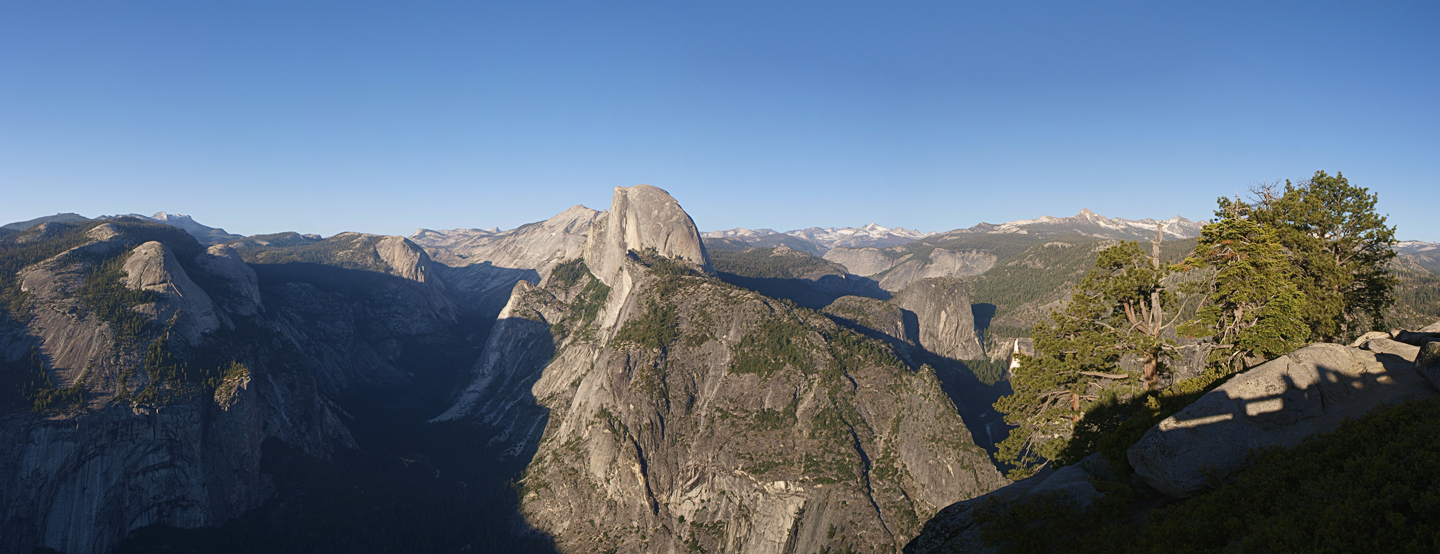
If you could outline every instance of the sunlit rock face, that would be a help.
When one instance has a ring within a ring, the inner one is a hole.
[[[822,315],[790,308],[757,294],[702,277],[658,277],[630,267],[637,279],[618,326],[608,328],[571,318],[565,303],[584,287],[532,289],[510,311],[512,318],[559,327],[554,358],[534,375],[529,397],[546,411],[542,433],[525,438],[537,442],[505,450],[534,453],[523,483],[522,506],[527,522],[555,537],[563,552],[681,550],[691,543],[712,552],[816,551],[841,544],[862,552],[892,552],[919,531],[919,524],[944,505],[994,489],[1006,483],[970,435],[933,373],[847,351],[834,356],[835,337],[847,332]],[[673,306],[675,339],[659,348],[632,341],[625,330],[644,323],[661,302]],[[751,369],[746,346],[778,333],[797,347],[794,360],[760,372]],[[490,365],[485,376],[499,395],[525,379],[499,376]],[[523,418],[522,403],[496,402],[495,406]],[[516,326],[516,336],[542,337],[529,326]],[[533,426],[521,424],[514,439]]]
[[[927,279],[910,284],[904,291],[892,298],[892,303],[915,313],[918,320],[920,345],[932,352],[957,360],[968,360],[983,358],[985,353],[979,342],[972,313],[969,289],[964,283],[954,279]]]
[[[592,273],[608,286],[616,287],[619,283],[623,260],[630,251],[642,251],[653,247],[660,256],[682,259],[709,273],[711,267],[698,231],[690,217],[666,191],[649,185],[638,185],[631,187],[615,187],[610,210],[598,218],[592,228],[585,250],[585,260]]]
[[[943,506],[1007,484],[972,438],[933,372],[905,365],[879,342],[869,342],[823,315],[705,276],[709,260],[689,217],[663,190],[641,186],[617,189],[611,209],[596,220],[582,259],[589,271],[571,283],[549,278],[541,286],[515,285],[465,391],[443,417],[505,426],[490,447],[504,455],[529,457],[520,500],[525,522],[550,535],[563,552],[617,551],[808,552],[849,547],[858,552],[892,552],[920,530],[918,525]],[[910,338],[901,309],[876,301],[886,331]]]
[[[1212,480],[1239,470],[1253,449],[1272,446],[1289,447],[1314,434],[1332,431],[1345,419],[1363,414],[1381,406],[1437,396],[1437,390],[1416,371],[1414,361],[1421,348],[1385,338],[1374,338],[1359,348],[1323,343],[1310,345],[1239,374],[1147,432],[1127,453],[1137,475],[1154,488],[1172,497],[1186,497],[1202,489]]]

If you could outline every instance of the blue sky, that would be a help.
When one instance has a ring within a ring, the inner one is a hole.
[[[702,228],[856,226],[870,222],[936,231],[1045,215],[1071,215],[1083,208],[1123,218],[1209,217],[1216,197],[1242,192],[1252,183],[1338,171],[1374,192],[1401,239],[1440,240],[1440,2],[709,2],[30,2],[0,1],[0,222],[70,211],[88,215],[169,210],[243,235],[290,230],[327,235],[348,230],[408,235],[417,228],[510,227],[546,218],[576,203],[607,209],[611,187],[647,183],[670,190]]]

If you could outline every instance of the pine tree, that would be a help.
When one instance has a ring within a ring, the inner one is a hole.
[[[1216,270],[1208,285],[1206,304],[1199,310],[1196,320],[1181,330],[1195,336],[1212,336],[1216,347],[1212,350],[1211,362],[1221,366],[1226,374],[1237,372],[1254,363],[1279,356],[1302,346],[1311,333],[1304,321],[1307,305],[1305,297],[1297,285],[1298,271],[1288,258],[1275,229],[1257,224],[1251,217],[1250,205],[1221,197],[1216,220],[1203,228],[1194,254],[1186,262],[1191,267],[1212,267]]]
[[[1174,346],[1166,331],[1175,321],[1166,321],[1164,307],[1173,302],[1174,296],[1161,283],[1170,270],[1159,261],[1159,243],[1157,239],[1149,257],[1132,241],[1101,251],[1094,267],[1074,290],[1064,309],[1052,313],[1048,324],[1037,325],[1032,331],[1037,356],[1022,357],[1010,380],[1013,393],[996,401],[995,408],[1014,429],[998,446],[997,458],[1018,468],[1011,475],[1017,477],[1030,473],[1043,459],[1053,459],[1061,451],[1087,406],[1107,393],[1131,393],[1155,388],[1166,348]],[[1120,367],[1121,360],[1128,354],[1141,360],[1139,376]]]
[[[1354,186],[1340,173],[1332,177],[1320,170],[1310,180],[1297,184],[1286,183],[1283,193],[1267,187],[1260,189],[1250,218],[1257,223],[1274,229],[1296,268],[1297,286],[1306,299],[1305,322],[1311,330],[1311,340],[1328,341],[1350,338],[1363,330],[1383,328],[1383,311],[1394,303],[1394,292],[1399,280],[1389,273],[1386,265],[1394,256],[1394,227],[1385,226],[1386,218],[1375,213],[1377,197],[1365,188]]]

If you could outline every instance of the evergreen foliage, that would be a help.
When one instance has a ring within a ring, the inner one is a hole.
[[[300,240],[277,241],[276,245],[263,245],[249,241],[237,243],[237,251],[246,262],[257,264],[279,264],[310,263],[371,272],[385,272],[389,266],[379,256],[374,246],[384,237],[346,233],[315,242]]]
[[[978,359],[976,360],[965,360],[962,362],[974,375],[980,382],[987,386],[993,385],[1004,379],[1005,374],[1009,367],[1008,361],[1004,359],[998,360]]]
[[[1420,328],[1440,320],[1440,276],[1410,259],[1401,257],[1391,261],[1390,271],[1399,280],[1395,292],[1396,302],[1386,313],[1386,323],[1396,328],[1409,329]]]
[[[1218,220],[1204,227],[1194,256],[1186,261],[1193,266],[1209,266],[1217,269],[1208,285],[1207,303],[1199,310],[1197,320],[1184,328],[1185,332],[1197,336],[1212,336],[1216,344],[1211,354],[1212,361],[1232,372],[1243,370],[1251,361],[1271,359],[1305,345],[1311,330],[1303,322],[1308,303],[1296,284],[1298,276],[1285,254],[1285,250],[1273,228],[1257,224],[1236,203],[1227,203],[1222,200]]]
[[[731,371],[735,373],[755,373],[765,380],[788,365],[806,374],[812,373],[815,365],[813,354],[815,348],[810,342],[811,329],[799,322],[791,320],[780,314],[764,318],[744,336],[735,348]]]
[[[1055,238],[1029,247],[1008,257],[1001,257],[995,266],[985,273],[974,278],[974,302],[995,304],[999,310],[996,316],[1026,304],[1053,300],[1057,292],[1079,283],[1092,267],[1103,242],[1090,237],[1069,236]],[[1167,264],[1181,261],[1194,249],[1195,239],[1174,240],[1161,243],[1160,261]],[[1016,241],[998,252],[1009,252],[1017,245]],[[1028,334],[1004,334],[1004,336],[1028,336]],[[1030,238],[1030,243],[1036,243],[1038,239]]]
[[[629,251],[628,255],[648,268],[652,274],[659,276],[698,276],[701,274],[696,271],[689,262],[681,258],[661,255],[655,247],[648,247],[641,251]]]
[[[67,409],[80,404],[83,399],[82,390],[79,382],[64,388],[57,388],[50,378],[38,347],[31,346],[24,355],[15,361],[7,362],[0,361],[0,407],[8,411],[14,409],[40,412],[54,408]]]
[[[1383,313],[1394,301],[1394,290],[1398,282],[1387,270],[1387,262],[1394,258],[1394,227],[1385,226],[1386,218],[1375,213],[1377,197],[1365,188],[1352,185],[1339,173],[1332,177],[1320,170],[1309,180],[1296,184],[1286,183],[1282,192],[1269,187],[1257,190],[1259,197],[1250,205],[1221,198],[1221,209],[1249,210],[1252,220],[1274,229],[1298,275],[1297,285],[1307,302],[1304,320],[1311,331],[1311,340],[1333,342],[1349,339],[1367,330],[1384,328]]]
[[[581,258],[576,258],[556,265],[552,270],[550,276],[551,281],[567,287],[575,285],[581,278],[590,274],[587,266]]]
[[[709,254],[712,265],[717,272],[728,273],[744,277],[772,279],[800,279],[818,272],[842,275],[846,272],[844,268],[830,261],[796,250],[789,253],[775,254],[775,248],[751,248],[743,251],[727,250],[710,250]]]
[[[121,251],[111,257],[94,259],[92,268],[88,271],[78,296],[82,304],[103,321],[107,322],[122,348],[128,348],[149,337],[152,325],[150,317],[132,309],[137,306],[158,301],[159,293],[141,289],[131,289],[124,284],[125,273],[123,267],[130,256],[130,251]]]
[[[649,349],[661,349],[669,346],[679,337],[678,310],[674,304],[657,296],[647,299],[645,313],[641,316],[627,321],[613,337],[614,341],[634,343]]]
[[[1033,471],[1042,461],[1059,456],[1088,405],[1108,395],[1151,388],[1156,383],[1165,348],[1174,344],[1165,331],[1174,324],[1164,320],[1164,308],[1174,302],[1174,296],[1161,285],[1168,270],[1153,252],[1147,257],[1133,241],[1102,250],[1093,268],[1072,293],[1071,299],[1064,309],[1052,313],[1049,325],[1038,325],[1032,330],[1037,356],[1021,356],[1011,378],[1012,394],[997,401],[994,408],[1005,415],[1005,422],[1016,427],[998,446],[997,459],[1016,467],[1012,474],[1019,477]],[[1141,358],[1141,375],[1121,370],[1118,364],[1126,353]]]
[[[26,319],[24,305],[27,295],[21,291],[18,273],[26,267],[53,257],[90,240],[85,234],[99,222],[86,223],[50,223],[41,228],[33,228],[27,231],[0,235],[0,307],[13,319]]]

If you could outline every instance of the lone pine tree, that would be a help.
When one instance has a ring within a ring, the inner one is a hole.
[[[1132,241],[1102,250],[1092,270],[1073,291],[1067,306],[1051,315],[1049,323],[1038,325],[1032,330],[1036,353],[1035,357],[1022,356],[1011,378],[1013,393],[996,401],[995,407],[1015,429],[998,446],[997,458],[1016,467],[1014,477],[1031,472],[1043,459],[1052,459],[1063,447],[1088,405],[1106,394],[1128,391],[1152,390],[1157,385],[1166,349],[1175,345],[1168,331],[1176,323],[1173,317],[1167,322],[1165,308],[1176,298],[1161,282],[1171,270],[1159,261],[1159,238],[1148,256]],[[1120,368],[1124,356],[1133,354],[1140,362],[1139,374]]]

